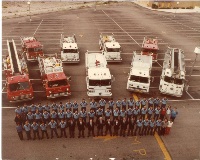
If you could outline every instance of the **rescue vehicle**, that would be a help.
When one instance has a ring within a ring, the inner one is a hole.
[[[158,42],[157,38],[153,39],[152,38],[144,37],[144,39],[142,45],[142,50],[141,55],[151,55],[152,57],[153,62],[157,62],[158,53],[157,53],[159,50],[158,46]]]
[[[76,39],[75,34],[72,36],[65,36],[61,34],[60,44],[61,50],[61,59],[63,63],[78,63],[80,62],[79,53],[79,49],[77,44],[77,40]]]
[[[108,69],[107,66],[107,62],[102,52],[98,51],[87,51],[85,54],[86,75],[87,93],[87,95],[90,97],[108,97],[112,96],[111,88],[111,84],[114,80],[113,74],[112,76],[110,73],[109,67]]]
[[[46,91],[46,96],[48,99],[53,98],[65,96],[70,96],[71,94],[69,81],[71,80],[71,76],[67,78],[63,70],[62,62],[61,59],[57,59],[56,57],[48,57],[42,56],[44,57],[38,57],[39,71],[40,69],[41,76],[43,83],[43,85]]]
[[[149,93],[150,83],[151,80],[153,80],[153,77],[151,77],[152,61],[152,56],[144,55],[140,55],[135,52],[133,54],[133,58],[132,60],[130,72],[128,78],[127,86],[127,90],[136,92],[145,93]]]
[[[14,40],[11,41],[7,40],[8,54],[4,60],[3,58],[3,66],[5,73],[6,77],[6,81],[7,99],[11,102],[17,102],[31,100],[34,98],[33,94],[33,90],[31,82],[30,82],[28,70],[25,58],[24,59],[23,53],[17,53],[16,45],[15,44]]]
[[[42,56],[44,55],[43,50],[43,45],[34,37],[20,37],[22,45],[22,50],[24,53],[26,57],[27,61],[33,62],[37,61],[38,56]]]
[[[100,49],[105,57],[108,63],[109,62],[122,62],[121,53],[121,48],[120,44],[116,41],[113,35],[102,35],[101,33],[99,41]]]
[[[176,48],[168,48],[167,52],[165,54],[163,65],[162,73],[161,75],[159,89],[161,93],[173,96],[180,97],[183,95],[183,92],[186,80],[185,79],[186,72],[185,69],[185,59],[183,50]]]

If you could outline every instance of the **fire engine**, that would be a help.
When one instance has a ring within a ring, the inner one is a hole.
[[[157,60],[158,55],[157,53],[159,49],[158,46],[158,41],[155,37],[155,39],[144,37],[144,39],[142,45],[142,50],[141,55],[151,55],[152,57],[153,62],[156,62]]]
[[[63,63],[78,63],[80,62],[79,55],[79,50],[76,39],[75,34],[72,36],[65,36],[61,34],[60,44],[61,50],[61,59]]]
[[[121,53],[120,48],[121,50],[121,48],[120,44],[116,41],[113,35],[102,35],[101,33],[99,41],[100,49],[101,50],[103,51],[103,55],[104,55],[108,63],[109,62],[122,62]]]
[[[107,62],[102,52],[96,51],[87,51],[85,54],[86,75],[87,93],[87,95],[90,97],[108,97],[112,96],[111,88],[111,84],[114,80],[114,78],[110,73],[109,67],[108,69],[107,66]]]
[[[38,57],[38,61],[39,69],[41,74],[42,82],[43,80],[43,85],[46,90],[46,95],[48,99],[50,98],[54,98],[64,96],[70,96],[71,94],[69,81],[71,80],[71,76],[67,78],[63,70],[62,63],[61,59],[57,59],[56,57],[48,57],[42,56],[44,57]]]
[[[160,82],[159,89],[161,93],[170,95],[178,97],[180,97],[183,95],[183,91],[185,84],[185,73],[186,75],[185,66],[184,54],[183,50],[176,48],[168,48],[167,52],[165,54],[163,65],[163,67]]]
[[[17,102],[31,100],[34,98],[33,94],[33,90],[31,82],[30,82],[28,70],[25,58],[24,59],[23,53],[17,53],[16,45],[15,44],[14,40],[11,41],[7,40],[8,54],[4,60],[3,58],[3,66],[5,73],[6,77],[6,81],[7,97],[10,102]]]
[[[128,79],[127,86],[127,90],[137,92],[144,93],[148,93],[149,91],[150,86],[150,82],[152,78],[151,76],[152,62],[152,56],[144,55],[138,55],[135,51],[133,54],[132,64],[131,62],[131,67]]]
[[[22,50],[24,53],[26,57],[27,61],[28,61],[32,62],[37,61],[37,57],[39,56],[43,56],[44,52],[43,54],[43,45],[41,45],[41,43],[34,37],[20,37],[22,45]]]

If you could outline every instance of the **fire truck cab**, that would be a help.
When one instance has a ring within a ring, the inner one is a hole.
[[[34,37],[20,37],[21,39],[22,46],[22,50],[24,53],[26,57],[27,61],[34,62],[38,60],[36,59],[40,56],[43,56],[44,55],[43,50],[43,45]]]
[[[5,72],[6,78],[6,79],[7,99],[11,102],[17,102],[31,100],[34,98],[33,94],[33,90],[31,82],[30,82],[28,70],[25,58],[24,59],[23,53],[17,53],[16,46],[14,40],[10,41],[7,40],[8,54],[4,60],[3,58],[3,67]]]
[[[71,80],[71,76],[67,78],[63,70],[62,63],[62,61],[61,60],[54,57],[38,57],[38,62],[42,80],[43,80],[43,85],[46,90],[46,97],[49,98],[54,98],[64,96],[70,96],[71,94],[69,81]]]

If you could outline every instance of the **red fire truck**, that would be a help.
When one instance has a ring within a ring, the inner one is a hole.
[[[19,37],[21,38],[22,46],[22,50],[25,54],[27,61],[28,61],[32,62],[37,61],[38,56],[43,56],[44,52],[43,54],[43,47],[39,41],[34,37]]]
[[[3,66],[5,73],[6,77],[6,81],[7,97],[10,102],[17,102],[31,100],[34,98],[33,94],[33,90],[31,82],[30,82],[28,70],[25,58],[24,59],[23,53],[17,53],[16,46],[14,40],[10,41],[7,40],[8,54],[4,60],[3,58]]]
[[[57,59],[56,57],[46,57],[42,56],[44,57],[38,57],[39,71],[40,69],[41,76],[43,83],[44,88],[46,89],[46,94],[47,98],[54,98],[64,96],[70,96],[71,94],[69,81],[71,80],[71,76],[67,78],[63,70],[62,63],[61,59]]]
[[[151,55],[152,57],[153,62],[156,62],[157,60],[158,53],[157,53],[159,49],[158,46],[158,41],[155,37],[155,39],[144,37],[144,39],[142,45],[142,50],[141,55]]]

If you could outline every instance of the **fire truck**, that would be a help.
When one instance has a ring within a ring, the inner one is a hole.
[[[43,54],[43,45],[41,45],[41,43],[34,37],[20,37],[22,45],[22,50],[24,53],[26,57],[27,61],[33,62],[37,61],[38,56],[43,56],[44,52]]]
[[[103,54],[105,57],[108,63],[109,62],[122,62],[121,53],[121,48],[120,44],[116,41],[113,35],[102,35],[101,33],[99,41],[100,50],[102,50]]]
[[[8,54],[4,60],[3,58],[3,67],[5,72],[6,78],[6,79],[7,99],[11,102],[17,102],[31,100],[34,98],[33,94],[33,90],[31,82],[30,82],[28,70],[25,58],[24,59],[23,53],[17,53],[16,45],[15,44],[14,40],[11,41],[7,40]]]
[[[128,78],[127,86],[127,90],[136,92],[145,93],[149,93],[150,83],[152,79],[153,81],[153,77],[151,77],[152,61],[152,56],[146,55],[140,55],[135,52],[133,54],[133,58],[132,60],[130,72]]]
[[[111,88],[111,84],[114,80],[113,74],[112,76],[110,73],[109,67],[108,69],[107,66],[107,62],[102,52],[96,51],[87,51],[85,54],[86,75],[87,93],[87,95],[90,97],[108,97],[112,96]]]
[[[142,45],[142,50],[141,55],[151,55],[152,57],[153,62],[157,62],[158,53],[157,53],[159,49],[158,46],[158,41],[155,37],[155,39],[144,37],[144,39]]]
[[[63,63],[78,63],[80,62],[79,55],[79,50],[76,39],[75,34],[72,36],[65,36],[61,34],[60,44],[61,50],[61,59]]]
[[[176,48],[168,48],[167,52],[165,54],[163,65],[163,67],[160,82],[159,89],[161,93],[166,94],[173,96],[180,97],[183,95],[183,91],[185,84],[186,80],[185,79],[185,73],[186,75],[185,66],[184,54],[183,50]]]
[[[44,57],[38,57],[38,61],[39,69],[41,74],[42,82],[43,80],[43,85],[46,90],[46,96],[48,99],[53,98],[65,96],[70,96],[71,94],[69,81],[71,80],[71,76],[67,78],[63,70],[62,62],[61,59],[57,59],[56,57],[48,57],[42,56]]]

